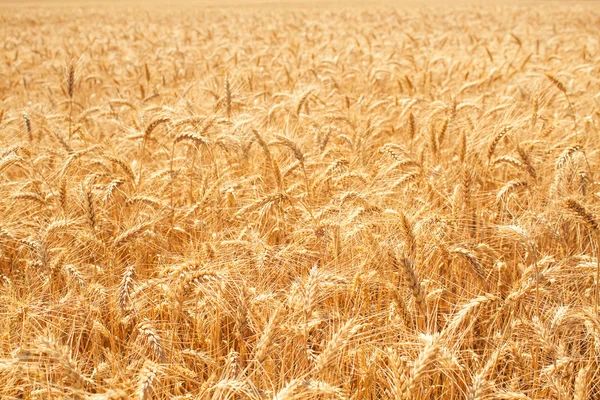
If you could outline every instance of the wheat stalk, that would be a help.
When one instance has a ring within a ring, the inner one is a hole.
[[[462,8],[450,3],[426,11],[397,4],[383,9],[260,5],[248,8],[216,3],[209,12],[188,7],[53,7],[47,2],[33,8],[0,7],[3,39],[0,72],[0,365],[0,398],[151,399],[464,399],[600,398],[596,369],[600,345],[600,247],[598,243],[598,137],[600,100],[591,32],[597,31],[597,12],[593,4]]]

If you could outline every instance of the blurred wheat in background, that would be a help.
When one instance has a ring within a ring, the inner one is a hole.
[[[385,7],[379,10],[256,7],[222,9],[41,7],[0,9],[0,397],[6,399],[585,399],[600,398],[599,231],[600,36],[600,15],[592,5],[585,6]]]

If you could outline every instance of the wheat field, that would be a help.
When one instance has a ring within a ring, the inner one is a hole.
[[[600,236],[600,153],[600,15],[593,2],[578,4],[414,6],[382,5],[378,8],[286,5],[224,7],[146,6],[2,6],[0,14],[0,398],[13,399],[600,399],[600,316],[599,312]]]

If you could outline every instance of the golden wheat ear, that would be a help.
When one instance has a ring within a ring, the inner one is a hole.
[[[95,7],[54,7],[60,0],[45,0],[33,7],[7,7],[0,4],[0,399],[155,400],[305,400],[600,399],[600,216],[600,145],[600,111],[597,3],[587,2],[534,6],[464,8],[447,1],[442,7],[410,7],[397,1],[381,9],[358,4],[341,9],[334,4],[279,6],[270,1],[213,0],[210,8],[146,4],[143,9],[100,4]]]

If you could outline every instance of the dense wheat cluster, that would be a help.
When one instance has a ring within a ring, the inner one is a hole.
[[[29,8],[0,10],[0,394],[1,398],[152,399],[584,399],[600,397],[599,234],[600,41],[600,15],[591,7],[524,7],[347,9],[129,9]]]

